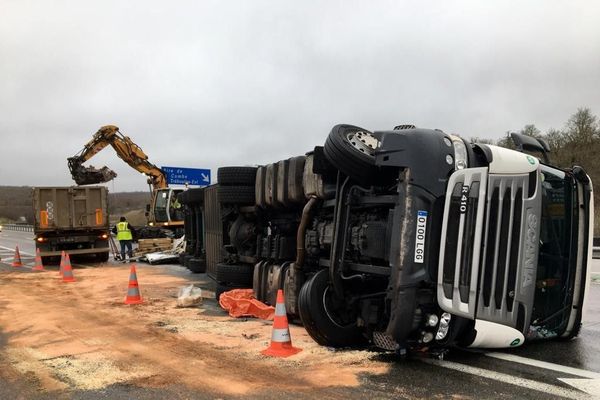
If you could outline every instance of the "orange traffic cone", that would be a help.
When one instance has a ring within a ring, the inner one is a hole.
[[[126,294],[125,304],[139,304],[144,303],[141,296],[137,279],[136,269],[134,264],[132,264],[130,270],[130,274],[127,295]]]
[[[73,274],[72,267],[70,260],[69,253],[64,253],[66,254],[62,272],[62,281],[65,282],[75,282],[75,279]]]
[[[63,276],[64,264],[66,259],[66,255],[65,251],[62,251],[61,253],[61,257],[59,269],[59,275],[62,276]]]
[[[35,264],[33,268],[32,267],[32,271],[44,271],[44,267],[42,261],[39,248],[37,250],[36,248]]]
[[[15,249],[15,253],[12,264],[13,267],[23,267],[23,266],[19,250],[18,245],[17,245]]]
[[[269,347],[261,352],[263,355],[278,357],[287,357],[296,354],[303,350],[292,346],[292,344],[286,312],[283,292],[280,288],[277,293],[277,299],[273,324],[273,329],[271,343]]]

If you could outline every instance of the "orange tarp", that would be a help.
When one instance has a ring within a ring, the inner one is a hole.
[[[275,308],[265,304],[256,299],[252,289],[234,289],[221,294],[219,301],[220,306],[224,309],[228,311],[230,316],[235,318],[244,317],[255,317],[267,320],[272,320],[274,315]]]

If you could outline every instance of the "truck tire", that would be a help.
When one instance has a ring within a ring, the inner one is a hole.
[[[183,266],[185,266],[185,256],[188,254],[184,253],[180,253],[182,254],[179,254],[179,264]]]
[[[187,193],[186,200],[188,204],[192,203],[197,204],[195,203],[203,204],[204,202],[204,189],[202,188],[196,188],[192,189],[188,189],[186,192],[183,193]]]
[[[225,204],[240,204],[249,205],[255,203],[255,188],[252,186],[218,186],[218,196],[220,203]]]
[[[248,288],[251,288],[253,284],[254,268],[252,265],[244,265],[242,264],[238,265],[234,264],[232,265],[220,263],[216,265],[216,281],[219,283],[235,285]]]
[[[377,172],[373,153],[376,146],[372,144],[379,141],[370,132],[357,126],[341,124],[333,127],[324,145],[324,154],[328,161],[334,166],[348,176],[361,183],[367,183],[372,176]]]
[[[104,252],[100,253],[96,253],[96,258],[98,262],[102,262],[104,263],[108,261],[109,257],[109,253],[107,252]]]
[[[219,185],[228,186],[254,186],[255,184],[257,169],[256,167],[238,167],[234,166],[232,167],[222,167],[217,170],[217,177]]]
[[[329,289],[329,277],[328,270],[324,269],[318,272],[302,286],[298,298],[298,306],[300,318],[305,328],[311,337],[320,345],[331,347],[352,347],[362,345],[366,343],[366,339],[356,324],[356,319],[344,321],[338,316],[336,312],[331,306],[331,301],[333,297],[333,291]]]
[[[185,253],[183,259],[183,264],[187,269],[188,264],[190,259],[194,258],[194,256],[190,254]]]
[[[196,273],[204,273],[206,270],[206,263],[205,259],[201,258],[191,258],[187,260],[186,268],[187,267],[191,272]]]

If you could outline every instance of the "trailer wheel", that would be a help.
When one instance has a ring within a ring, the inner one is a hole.
[[[192,189],[189,189],[183,193],[187,193],[187,195],[185,199],[187,203],[187,204],[192,203],[198,203],[203,204],[204,202],[204,188],[196,188]]]
[[[252,186],[218,186],[218,194],[219,202],[223,204],[246,204],[250,205],[255,203],[255,188]]]
[[[366,183],[377,171],[374,154],[379,145],[379,140],[370,132],[357,126],[341,124],[333,127],[324,145],[324,154],[330,163],[345,174],[361,183]]]
[[[216,265],[216,281],[220,283],[228,284],[251,288],[253,284],[254,268],[252,265],[232,265],[220,263]]]
[[[186,266],[191,272],[196,273],[204,273],[206,270],[206,263],[205,259],[201,258],[191,258],[187,260]]]
[[[255,184],[257,169],[256,167],[238,167],[234,166],[232,167],[222,167],[217,170],[217,177],[219,185],[230,186],[234,185],[249,186],[254,186]]]
[[[319,271],[302,286],[298,298],[298,309],[301,320],[309,335],[320,345],[331,347],[353,347],[365,344],[366,340],[356,322],[356,316],[343,310],[344,306],[340,301],[336,300],[328,282],[329,278],[328,269]]]

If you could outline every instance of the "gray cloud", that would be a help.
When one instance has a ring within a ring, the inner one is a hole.
[[[4,0],[0,5],[0,135],[3,143],[0,162],[0,185],[71,185],[65,158],[77,152],[101,125],[115,123],[144,149],[154,163],[161,165],[216,168],[221,165],[263,163],[302,153],[323,142],[331,126],[341,122],[358,124],[371,129],[387,129],[399,123],[413,123],[470,136],[495,138],[531,122],[543,130],[560,126],[581,105],[600,113],[600,29],[598,25],[599,3],[539,1],[527,2],[403,2],[181,1],[174,4],[154,1],[34,2]],[[119,160],[109,148],[90,161],[94,166],[108,165],[120,174],[110,188],[117,191],[144,190],[146,181]]]

